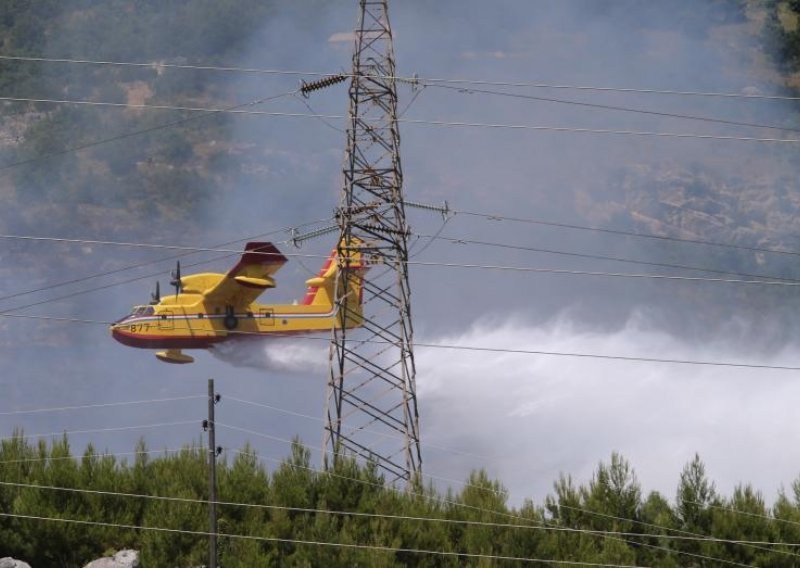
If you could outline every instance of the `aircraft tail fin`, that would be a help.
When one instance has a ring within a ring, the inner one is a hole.
[[[301,304],[330,308],[334,306],[336,296],[335,289],[337,281],[342,281],[339,277],[339,270],[346,270],[348,275],[346,296],[347,300],[345,313],[339,316],[347,318],[346,327],[356,327],[362,324],[362,304],[364,276],[368,268],[362,253],[362,242],[357,239],[352,239],[350,248],[346,249],[344,241],[334,250],[325,262],[317,276],[306,281],[308,288]]]

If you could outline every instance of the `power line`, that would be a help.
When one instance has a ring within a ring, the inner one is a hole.
[[[695,244],[756,252],[795,256],[800,256],[800,252],[796,251],[733,244],[715,241],[668,236],[599,227],[548,221],[540,219],[518,217],[485,212],[455,209],[447,211],[453,215],[464,215],[478,217],[493,221],[504,221],[610,234],[657,240]],[[196,247],[104,240],[73,239],[54,237],[41,237],[24,235],[0,234],[0,239],[40,241],[133,247],[140,248],[153,248],[194,252],[216,252],[237,253],[242,252],[218,247]],[[295,226],[282,229],[289,230],[329,221],[330,217]],[[250,238],[256,238],[279,232],[280,229]],[[225,246],[247,239],[238,239],[220,245]],[[452,239],[456,242],[460,241],[487,244],[479,241],[467,241],[463,239]],[[311,256],[294,253],[286,253],[290,256]],[[171,257],[153,262],[176,258]],[[9,298],[9,296],[0,298],[2,300]],[[283,244],[291,242],[291,238]]]
[[[20,437],[27,438],[35,438],[60,436],[76,434],[99,433],[144,429],[179,426],[190,424],[197,424],[197,420],[180,421],[128,426],[93,429],[69,430],[63,430],[59,432],[42,433],[34,434],[25,434]],[[12,436],[8,437],[0,438],[0,441],[4,441],[17,439],[21,436]]]
[[[534,521],[521,516],[494,510],[479,507],[441,497],[433,497],[425,493],[420,493],[406,490],[406,494],[455,507],[521,521],[528,523]],[[385,488],[384,485],[366,480],[345,476],[328,471],[322,471],[315,468],[264,456],[260,458],[291,468],[307,470],[313,472],[372,486]],[[600,531],[595,535],[590,535],[635,545],[647,547],[679,554],[702,558],[739,566],[744,566],[731,561],[680,551],[672,550],[666,547],[630,541],[610,535],[607,531]],[[639,525],[662,529],[667,531],[680,533],[684,535],[701,537],[706,536],[700,534],[637,520],[595,513],[590,510],[565,506],[564,507],[600,516],[604,516],[620,520],[624,520]],[[260,457],[255,454],[234,449],[235,453],[255,458]],[[753,548],[760,548],[756,545],[742,542],[741,545]],[[794,555],[790,552],[777,551],[783,554]],[[545,525],[534,525],[531,527],[542,526],[547,526],[545,521]],[[398,491],[390,486],[390,490]],[[651,537],[658,537],[658,535],[651,535]]]
[[[217,423],[217,426],[254,435],[275,441],[292,444],[295,442],[253,430]],[[499,492],[466,482],[444,478],[433,475],[423,473],[421,477],[426,477],[439,480],[455,482],[463,485],[481,490],[487,490],[496,494]],[[603,538],[610,538],[615,540],[619,540],[632,544],[659,549],[667,550],[664,547],[642,543],[635,543],[611,536],[607,536]],[[609,515],[600,515],[621,520],[627,520],[633,522],[638,522],[632,519],[627,519],[619,517],[612,517]],[[319,451],[323,451],[325,449],[311,446],[305,446],[308,448]],[[580,509],[588,513],[595,514],[590,510]],[[512,518],[520,518],[515,515],[508,515]],[[337,454],[342,456],[347,457],[347,454]],[[706,558],[710,558],[700,555],[697,557]],[[693,556],[690,552],[685,554]],[[733,565],[740,565],[734,562]],[[720,558],[716,560],[722,561]]]
[[[780,95],[749,94],[725,92],[677,90],[662,90],[656,89],[592,86],[534,82],[492,81],[461,79],[433,78],[420,78],[418,79],[429,85],[433,83],[475,85],[502,87],[512,87],[546,89],[563,90],[572,90],[592,92],[610,92],[640,94],[648,94],[712,98],[789,101],[800,100],[800,97]],[[415,79],[404,79],[412,84]]]
[[[557,507],[589,514],[598,517],[620,521],[625,521],[632,522],[641,526],[647,526],[655,528],[660,528],[686,535],[698,536],[698,533],[665,527],[655,524],[598,512],[590,509],[586,509],[557,503]],[[778,553],[791,556],[798,556],[795,552],[774,550],[764,546],[770,544],[767,542],[750,542],[740,541],[738,544],[759,550]],[[721,559],[711,559],[726,562]],[[685,553],[691,556],[695,556],[690,553]],[[733,562],[733,564],[742,565],[734,562]]]
[[[66,317],[46,316],[41,316],[21,314],[15,314],[4,312],[0,312],[0,317],[5,317],[27,319],[59,322],[66,323],[98,324],[106,326],[111,324],[113,322],[106,321],[83,319]]]
[[[454,244],[465,244],[524,251],[574,257],[617,262],[666,268],[672,268],[752,278],[761,278],[789,282],[800,282],[796,279],[759,274],[726,271],[710,268],[679,264],[652,262],[640,260],[609,256],[541,248],[503,243],[482,241],[465,238],[444,237],[436,235],[418,235],[419,237],[433,240],[440,240],[450,242]]]
[[[110,275],[117,273],[167,261],[182,258],[200,251],[194,251],[184,254],[174,255],[123,267],[57,283],[0,297],[0,302],[17,297],[31,294]],[[260,234],[225,242],[215,246],[215,248],[228,246],[239,242],[263,238],[277,233],[286,232],[313,225],[329,221],[332,218],[324,218],[291,227],[285,227]],[[220,257],[187,266],[194,266],[207,262],[211,262],[225,257]],[[154,274],[143,277],[138,277],[137,279],[143,279],[158,276]],[[137,280],[135,279],[123,281],[126,283]],[[282,241],[281,244],[286,244],[290,241]]]
[[[406,489],[405,494],[440,502],[447,505],[472,510],[478,512],[491,514],[505,518],[519,520],[528,523],[533,521],[517,515],[483,508],[440,497],[435,498],[425,493],[421,493]],[[382,488],[386,488],[384,484],[346,476],[326,470],[322,471],[311,467],[278,460],[263,456],[264,459],[289,467],[302,469],[359,483]],[[641,546],[659,550],[663,550],[680,554],[712,560],[717,560],[726,564],[744,566],[735,562],[715,558],[681,551],[673,551],[667,547],[631,541],[607,534],[603,534],[604,530],[595,536],[607,539],[614,540],[637,546]],[[697,536],[703,536],[697,534],[643,522],[632,519],[624,519],[634,523],[656,527],[671,531]],[[256,454],[235,450],[236,453],[252,457],[259,458]],[[389,485],[388,489],[398,491]],[[272,438],[269,434],[263,436]],[[470,484],[465,484],[471,487],[476,487]],[[484,490],[487,488],[477,487]]]
[[[645,362],[669,364],[728,367],[737,368],[764,369],[788,371],[800,371],[800,367],[742,363],[732,362],[658,358],[630,356],[609,355],[566,352],[502,348],[434,343],[419,342],[415,341],[415,346],[425,348],[464,351],[501,353],[528,355],[538,355],[571,357],[627,361],[634,362]],[[231,331],[232,335],[263,335],[256,332]],[[293,336],[299,339],[323,341],[328,339],[306,336]],[[386,343],[378,340],[370,340],[375,343]]]
[[[117,141],[160,130],[184,125],[190,122],[215,114],[216,112],[212,111],[207,114],[189,117],[170,122],[157,125],[143,129],[132,131],[107,138],[100,139],[66,148],[61,150],[42,154],[29,158],[6,164],[0,165],[0,171],[36,162],[53,157],[79,151],[104,144]],[[250,102],[234,105],[223,110],[227,112],[246,107],[258,105],[269,101],[287,96],[295,92],[297,90],[277,95],[255,100]]]
[[[603,129],[533,125],[525,124],[489,123],[461,121],[453,121],[422,119],[413,119],[399,118],[398,122],[415,125],[451,127],[463,128],[468,127],[494,129],[505,129],[523,131],[543,131],[569,133],[617,135],[640,137],[648,137],[715,140],[778,143],[800,143],[800,138],[767,138],[736,136],[710,135],[691,133],[682,133],[611,129]]]
[[[273,462],[279,465],[296,469],[302,469],[310,472],[380,488],[400,493],[400,490],[390,485],[388,486],[383,483],[348,476],[336,473],[329,469],[323,470],[278,459],[267,456],[259,456],[255,453],[251,453],[240,450],[228,450],[241,455]],[[426,493],[416,492],[412,490],[406,490],[402,493],[409,495],[452,506],[467,509],[478,512],[491,514],[506,518],[523,520],[529,523],[529,519],[508,513],[487,509],[450,500],[443,497],[434,497]]]
[[[504,129],[528,131],[542,131],[585,134],[618,135],[624,136],[735,141],[776,143],[800,143],[799,138],[778,138],[716,135],[706,134],[647,131],[616,129],[600,129],[522,124],[492,123],[422,119],[397,118],[397,122],[415,125],[461,128],[465,127],[495,129]],[[202,115],[171,122],[109,138],[99,140],[24,160],[0,166],[0,170],[14,167],[54,156],[80,150],[161,129],[174,127],[209,114],[231,113],[277,117],[295,117],[334,120],[343,120],[348,117],[341,115],[258,111],[237,111],[238,107],[258,104],[272,99],[262,99],[225,109],[175,107],[171,110],[186,110],[207,113]],[[128,107],[128,104],[46,99],[30,99],[30,102],[47,102],[61,104],[75,104],[99,106]],[[148,105],[134,105],[130,108],[148,108]],[[279,97],[287,96],[295,92],[281,94]]]
[[[704,245],[759,252],[798,256],[799,252],[740,245],[711,241],[673,237],[547,221],[536,219],[513,217],[481,212],[452,209],[451,213],[481,217],[488,220],[516,222],[554,227],[597,232],[642,238]],[[123,242],[24,236],[18,235],[0,235],[0,238],[30,240],[43,240],[87,244],[99,244],[119,246],[132,246],[146,248],[173,248],[193,252],[211,251],[236,254],[240,253],[229,249],[211,248],[183,247],[143,243],[127,243]],[[562,251],[556,251],[462,239],[449,239],[441,238],[453,242],[465,242],[510,248],[565,255],[576,256],[641,264],[697,270],[702,270],[698,267],[656,263]],[[150,264],[181,257],[186,255],[176,255],[152,261],[42,287],[1,297],[0,301],[98,277]],[[71,297],[100,289],[158,276],[158,273],[126,280],[100,288],[96,288],[57,298],[17,307],[7,311],[22,309]],[[702,271],[728,274],[742,274],[703,268]],[[294,227],[301,227],[323,222],[330,219],[322,219]],[[793,279],[773,277],[773,280],[793,282]],[[238,239],[220,245],[224,246],[247,239]],[[768,276],[743,274],[748,277],[766,278]],[[258,238],[272,233],[267,233],[249,238]]]
[[[174,64],[159,62],[128,62],[104,61],[81,59],[32,57],[0,55],[0,60],[9,60],[33,62],[87,64],[102,66],[150,67],[155,70],[164,69],[201,70],[228,72],[235,72],[256,74],[302,76],[327,76],[331,73],[298,71],[292,70],[268,69],[227,66],[199,65]]]
[[[434,498],[425,493],[420,493],[407,490],[405,494],[443,503],[450,506],[472,510],[478,512],[491,514],[496,516],[528,522],[533,521],[517,515],[483,508],[447,499],[442,497]],[[606,531],[601,531],[597,534],[589,536],[597,536],[601,538],[618,541],[635,546],[640,546],[673,553],[716,561],[731,565],[746,566],[732,561],[671,549],[664,546],[655,545],[639,542],[631,541],[608,534],[602,534]],[[269,461],[278,462],[288,467],[298,468],[356,482],[363,484],[385,488],[384,485],[366,480],[344,476],[328,471],[322,472],[314,468],[288,462],[280,462],[274,458],[263,457]],[[236,453],[253,457],[259,457],[254,454],[236,450]],[[650,524],[630,519],[625,519],[631,522],[646,525]],[[656,525],[650,525],[675,532],[676,530]],[[697,536],[702,536],[695,533],[687,533]],[[677,531],[685,533],[688,531]],[[389,487],[394,491],[398,490]]]
[[[769,129],[793,132],[800,132],[798,128],[737,121],[717,118],[649,110],[618,106],[585,102],[523,94],[472,88],[466,89],[458,87],[444,85],[428,84],[431,86],[455,91],[460,93],[469,94],[476,93],[535,101],[548,102],[604,110],[608,110],[670,118],[674,118],[728,125]]]
[[[274,441],[287,444],[294,444],[293,440],[282,438],[250,429],[235,426],[227,424],[223,424],[217,421],[215,426],[253,435]],[[453,479],[447,478],[426,473],[418,473],[423,477],[435,480],[452,482],[468,486],[473,486],[468,483]],[[310,449],[321,452],[325,452],[325,448],[312,446],[304,446]],[[334,450],[333,454],[337,456],[347,458],[349,454],[342,452],[335,452]],[[372,433],[368,430],[358,429],[366,433]]]
[[[571,509],[598,516],[627,521],[638,525],[661,529],[688,535],[684,540],[702,540],[706,538],[716,539],[716,537],[701,534],[637,520],[598,513],[588,509],[563,505],[564,508]],[[647,533],[620,533],[612,531],[597,531],[598,535],[606,538],[657,549],[668,550],[663,547],[641,543],[633,543],[622,538],[617,538],[609,535],[628,536],[643,536]],[[451,500],[439,499],[444,503],[454,506],[474,509],[481,512],[490,513],[513,519],[530,522],[530,520],[516,515],[474,507]],[[327,471],[323,472],[315,469],[286,462],[279,462],[290,467],[300,467],[314,472],[328,474],[358,482],[373,485],[379,485],[368,481],[334,474]],[[276,441],[288,443],[294,443],[291,441],[259,432],[236,427],[224,426],[231,429],[238,430]],[[498,494],[502,493],[466,482],[444,478],[432,475],[424,475],[428,477],[448,481],[454,481],[464,486]],[[757,545],[772,543],[751,541],[753,542],[738,541],[737,543],[746,546],[763,550],[770,550]],[[546,523],[540,526],[542,530],[559,530],[551,529]],[[253,457],[258,457],[254,454],[238,451],[236,452]],[[783,551],[775,551],[782,554],[795,555],[794,553]],[[685,553],[690,556],[695,556],[714,560],[713,558]],[[681,539],[667,534],[665,538]],[[427,497],[425,494],[419,494],[412,492],[412,494]],[[539,524],[529,528],[540,528]],[[322,449],[305,446],[313,449],[320,450]],[[719,559],[718,560],[727,563],[732,563]],[[580,532],[590,532],[577,529]],[[264,459],[277,460],[265,457]],[[741,565],[733,562],[734,565]],[[684,552],[676,551],[680,554]]]
[[[60,296],[26,304],[21,306],[16,306],[0,311],[0,316],[17,317],[22,317],[11,313],[17,311],[83,295],[107,289],[126,284],[151,278],[157,278],[161,273],[159,272],[110,283],[103,285],[66,294]],[[229,257],[235,254],[241,254],[241,250],[232,253],[193,263],[185,264],[183,268],[189,268],[218,261]],[[86,323],[98,323],[94,320],[82,320]],[[102,323],[111,323],[109,322],[99,322]]]
[[[660,535],[659,538],[664,538],[676,540],[712,540],[718,542],[753,545],[767,545],[784,544],[788,546],[800,546],[800,544],[788,543],[779,543],[764,541],[736,541],[708,536],[699,535],[686,531],[677,531],[689,536]],[[226,400],[260,408],[264,408],[289,415],[316,421],[322,421],[320,418],[292,411],[275,406],[242,399],[226,395]],[[718,507],[713,505],[696,502],[691,502],[700,505],[714,507],[730,511],[771,520],[799,525],[800,523],[763,515],[754,514],[727,507]],[[580,532],[594,532],[624,536],[640,536],[648,533],[625,533],[610,531],[593,531],[578,529],[560,529],[543,525],[542,530],[574,530]],[[385,516],[366,513],[354,513],[288,508],[301,512],[315,512],[346,515],[350,514],[356,515],[384,517]],[[487,461],[491,459],[487,457],[439,446],[438,449]],[[485,488],[455,480],[451,480],[438,476],[431,476],[433,478],[453,481],[470,487],[475,487],[482,490],[487,490]],[[487,524],[491,526],[511,527],[520,525],[488,523],[478,522],[478,524]],[[645,523],[645,525],[668,530],[679,530],[659,525]],[[259,505],[237,504],[242,506],[271,507],[267,505]],[[440,519],[423,518],[418,520],[426,520],[435,521]],[[626,520],[639,523],[633,519],[626,519],[620,518],[617,520]],[[424,447],[438,448],[427,443]],[[575,508],[580,511],[589,512],[589,510]],[[525,525],[526,528],[539,528]],[[312,449],[321,449],[308,446]],[[396,518],[392,515],[387,518]]]
[[[217,423],[218,426],[246,433],[276,441],[286,443],[293,444],[293,440],[288,440],[253,430]],[[606,535],[613,534],[606,531],[597,531],[605,538],[609,538],[632,544],[659,549],[667,550],[664,547],[642,543],[636,543],[628,541],[622,538],[617,538]],[[608,515],[598,513],[598,515],[619,520],[629,521],[633,523],[640,523],[644,526],[650,526],[672,530],[667,527],[663,527],[650,523],[641,522],[634,519],[629,519],[622,517],[615,517]],[[466,482],[457,482],[467,487],[471,487],[481,490],[487,490],[486,488]],[[455,481],[428,474],[422,474],[423,477],[448,481]],[[583,509],[575,507],[565,507],[572,508],[591,514],[596,514],[588,509]],[[524,519],[516,515],[499,513],[510,518],[519,519]],[[304,446],[310,449],[326,451],[324,448],[315,448]],[[759,543],[742,543],[752,547]],[[694,536],[700,536],[695,533],[688,533]],[[640,532],[633,536],[642,536]],[[447,501],[451,503],[457,504],[458,502]],[[494,493],[498,493],[493,490],[488,490]],[[700,555],[701,558],[709,558],[704,556]],[[690,552],[685,554],[693,556]],[[484,510],[486,512],[491,512],[491,510]],[[733,565],[740,565],[734,562]],[[685,531],[676,531],[679,532],[687,532]]]
[[[785,286],[793,287],[800,286],[800,281],[774,280],[754,280],[723,278],[716,278],[655,274],[643,274],[576,270],[515,266],[413,261],[406,261],[406,264],[419,266],[495,270],[512,272],[619,278],[648,279],[665,281],[705,282],[750,285]],[[26,236],[14,235],[0,235],[0,239],[13,239],[119,246],[126,247],[178,250],[194,252],[223,252],[229,255],[242,254],[239,250],[168,245],[142,243]],[[104,285],[62,296],[4,310],[0,315],[80,295],[155,276],[157,275],[138,277],[121,282]],[[322,259],[326,257],[321,255],[286,253],[286,256],[291,256]],[[207,263],[217,259],[213,259],[195,264]]]
[[[9,411],[0,411],[0,416],[46,413],[99,408],[104,408],[126,406],[144,404],[150,404],[198,399],[199,398],[207,398],[201,395],[189,395],[187,396],[162,398],[142,400],[90,404],[84,405],[68,406]]]
[[[462,558],[469,558],[547,564],[589,566],[611,568],[649,568],[641,566],[562,560],[517,557],[448,551],[417,549],[349,543],[340,543],[248,535],[225,533],[214,533],[216,537],[264,542],[276,542],[283,543],[380,551],[390,553],[424,554]],[[63,518],[58,518],[0,512],[0,516],[12,518],[78,524],[86,526],[97,526],[135,530],[156,531],[177,534],[185,534],[199,536],[213,536],[210,532],[193,530],[113,523]]]
[[[263,111],[244,110],[238,107],[193,107],[143,103],[139,104],[131,103],[120,103],[105,101],[95,101],[76,99],[58,99],[13,97],[1,96],[0,101],[45,104],[53,104],[108,107],[113,108],[148,110],[168,110],[173,111],[230,114],[257,115],[292,116],[307,116],[302,114],[298,115],[294,113],[270,113]],[[254,105],[267,102],[266,98],[258,101],[246,103],[244,105]],[[295,94],[294,90],[269,99],[284,97]]]
[[[636,532],[612,531],[557,526],[504,523],[474,520],[374,513],[355,511],[346,511],[253,503],[234,502],[220,500],[212,501],[204,499],[132,493],[103,490],[86,489],[5,481],[0,481],[0,486],[56,491],[92,495],[98,495],[193,504],[226,506],[283,511],[300,513],[410,521],[468,526],[475,526],[510,529],[572,533],[604,536],[609,535],[625,537],[646,537],[670,540],[708,542],[727,544],[800,547],[800,543],[773,541],[740,540],[719,538],[712,536],[673,535]],[[529,521],[536,520],[520,518]]]
[[[94,457],[100,458],[126,456],[134,455],[135,456],[142,455],[178,453],[184,451],[184,449],[164,449],[162,450],[150,450],[142,451],[122,452],[95,454],[90,454]],[[65,456],[32,457],[7,460],[0,460],[0,465],[19,463],[56,461],[67,460],[78,460],[78,456],[69,455]]]
[[[684,501],[691,503],[707,507],[725,511],[755,518],[760,518],[770,520],[777,522],[796,526],[800,526],[800,522],[787,519],[783,519],[778,517],[765,515],[737,509],[733,507],[701,502],[687,500]]]
[[[51,298],[10,308],[0,311],[0,315],[16,311],[67,299],[133,282],[151,278],[157,278],[161,272],[149,274],[90,288]],[[183,265],[187,268],[206,264],[227,258],[234,255],[239,255],[243,251],[225,249],[218,247],[211,249],[206,249],[186,247],[175,247],[163,245],[152,245],[156,248],[169,248],[190,251],[184,254],[175,255],[150,262],[143,263],[105,273],[107,275],[130,268],[135,268],[172,259],[184,257],[197,252],[225,252],[228,253],[214,258]],[[25,292],[17,293],[0,299],[0,301],[10,298],[60,286],[65,283],[40,288]],[[94,244],[99,244],[121,246],[126,246],[127,243],[123,243],[111,241],[95,241]],[[74,243],[82,241],[74,239],[55,239],[59,242],[67,242]],[[153,248],[149,244],[143,243],[130,243],[142,248]],[[93,277],[103,276],[105,274],[100,274],[76,280],[87,280]],[[222,243],[222,247],[238,242],[239,240]],[[316,221],[297,226],[300,227],[315,224],[321,221]],[[264,236],[281,231],[277,230],[261,236]],[[93,320],[86,320],[86,323],[94,323]],[[47,240],[47,238],[34,238],[38,240]],[[284,241],[278,244],[285,244],[290,241]]]
[[[687,540],[701,540],[709,538],[721,541],[725,539],[716,539],[716,537],[707,537],[699,534],[636,520],[619,517],[610,517],[619,520],[624,520],[643,525],[681,533],[690,536],[680,537],[665,536],[669,538]],[[314,420],[318,420],[317,418],[272,406],[239,399],[227,396],[226,399],[246,404],[278,411],[297,416]],[[250,430],[222,425],[235,430],[239,430],[276,441],[287,443],[293,443],[292,441]],[[493,490],[460,481],[433,475],[425,475],[430,478],[454,482],[465,486],[502,494]],[[752,541],[736,541],[736,543],[750,546],[762,544],[767,545],[775,543]],[[603,533],[627,536],[636,536],[644,533],[621,533],[605,531],[597,531]],[[570,508],[588,513],[596,514],[591,510],[563,505],[565,509]],[[467,454],[481,459],[488,460],[483,456],[477,456],[473,454]],[[322,448],[315,448],[311,446],[305,446],[320,451]],[[551,529],[545,525],[544,529],[553,530],[559,529]],[[599,514],[603,517],[608,515]]]
[[[726,92],[673,90],[575,85],[517,81],[493,81],[462,78],[442,78],[411,76],[378,76],[384,79],[393,79],[406,84],[455,84],[546,89],[590,91],[588,92],[613,92],[637,94],[649,94],[713,98],[721,98],[755,100],[770,100],[785,101],[800,100],[800,97],[784,95],[749,94]],[[33,57],[0,55],[0,60],[7,60],[49,63],[87,64],[102,66],[114,66],[143,67],[155,69],[175,69],[246,73],[250,74],[323,77],[331,75],[332,72],[273,69],[232,66],[173,64],[161,62],[123,62],[82,59]],[[341,73],[346,77],[352,78],[352,74]]]
[[[688,120],[718,124],[794,132],[800,132],[799,128],[769,124],[745,122],[711,117],[668,112],[570,100],[508,92],[472,88],[466,89],[462,87],[432,83],[425,83],[421,81],[421,85],[454,91],[465,94],[482,94],[533,101],[557,103],[595,109]],[[80,100],[13,97],[0,97],[0,101],[16,102],[83,105],[138,109],[166,110],[196,112],[219,112],[237,114],[265,114],[260,112],[255,112],[238,109],[195,107],[142,103],[138,104]],[[313,116],[317,116],[329,127],[341,132],[340,128],[334,126],[318,115],[305,99],[300,99]],[[422,91],[417,90],[407,108],[398,116],[402,117]]]
[[[797,256],[800,256],[800,252],[732,244],[714,241],[667,236],[598,227],[586,226],[582,225],[547,221],[539,219],[525,218],[474,211],[460,210],[451,210],[450,214],[460,214],[479,217],[494,221],[506,221],[585,231],[597,232],[616,235],[667,241],[697,244],[758,252]]]
[[[793,371],[800,371],[800,367],[755,364],[712,361],[676,359],[610,355],[530,350],[471,346],[465,346],[423,343],[414,343],[419,347],[466,351],[537,355],[616,360],[634,362],[644,362],[670,364],[723,367]]]
[[[505,353],[511,354],[567,357],[652,363],[738,368],[786,371],[800,371],[800,367],[775,365],[740,363],[732,362],[677,359],[595,354],[572,352],[561,352],[538,350],[530,350],[444,344],[435,344],[415,341],[415,347],[463,351]],[[37,316],[17,314],[0,313],[0,317],[11,317],[67,323],[80,323],[109,325],[110,322],[46,316]],[[235,330],[227,332],[231,335],[267,337],[264,333]],[[293,335],[292,339],[303,340],[328,341],[330,339],[298,335]],[[376,343],[388,343],[375,340]]]
[[[513,272],[586,276],[606,277],[615,278],[652,279],[657,280],[722,283],[750,285],[784,286],[791,287],[800,286],[800,281],[749,280],[686,276],[657,274],[642,274],[576,270],[497,265],[491,265],[456,263],[408,261],[407,264],[420,266],[496,270]]]
[[[226,401],[231,401],[250,406],[267,409],[288,415],[324,423],[324,419],[318,417],[300,413],[270,405],[242,399],[226,395]],[[488,460],[488,457],[460,450],[427,443],[422,445],[423,448],[428,448],[435,449],[449,453]],[[388,433],[369,430],[363,430],[367,433],[373,434],[378,436],[395,438],[396,439],[404,439],[400,436],[396,436]]]
[[[126,271],[188,256],[195,253],[189,252],[160,258],[155,260],[134,264],[111,270],[56,283],[0,297],[0,302],[14,298],[65,286]],[[291,227],[285,227],[269,232],[224,242],[213,246],[216,248],[228,246],[240,242],[263,238],[278,233],[295,231],[300,228],[330,221],[330,217],[323,219],[319,219]],[[118,284],[125,284],[158,276],[157,274],[148,274],[148,275],[126,280]],[[187,267],[196,266],[229,257],[228,255],[187,265]],[[30,304],[23,307],[31,307],[55,300],[47,300],[34,304]],[[292,241],[289,239],[278,244],[286,244]],[[88,292],[79,292],[80,295]],[[65,298],[62,296],[56,300]],[[65,297],[72,297],[71,294]]]
[[[169,245],[128,241],[116,241],[83,239],[52,237],[41,237],[20,235],[4,234],[0,234],[0,239],[28,241],[34,241],[53,242],[71,244],[85,244],[96,245],[165,250],[174,250],[194,253],[197,252],[207,252],[240,254],[244,251],[218,247],[205,247],[173,245]],[[320,258],[320,255],[312,255],[296,253],[286,253],[285,256],[294,256]],[[230,241],[229,245],[240,241],[239,240],[234,241]],[[290,241],[286,241],[278,244],[285,244]],[[262,253],[269,255],[275,253]],[[254,254],[263,254],[255,252]]]

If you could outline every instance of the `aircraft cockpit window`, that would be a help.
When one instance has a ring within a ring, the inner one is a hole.
[[[136,317],[150,316],[154,314],[154,308],[151,306],[135,306],[131,312],[131,316]]]

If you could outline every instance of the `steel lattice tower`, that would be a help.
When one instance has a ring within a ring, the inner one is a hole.
[[[332,336],[325,434],[325,464],[347,454],[373,461],[386,472],[389,483],[403,481],[408,485],[419,478],[421,463],[408,273],[408,232],[402,190],[402,172],[399,151],[400,138],[397,123],[397,97],[392,34],[388,16],[387,0],[360,0],[360,12],[355,38],[351,83],[343,191],[338,216],[340,231],[340,253],[357,248],[371,267],[365,278],[343,266],[337,291],[337,309],[344,322],[356,322],[362,318],[354,314],[348,314],[344,291],[351,289],[348,281],[357,277],[362,285],[364,313],[361,327],[350,329],[345,325],[333,330]],[[351,258],[346,254],[339,254],[340,259]]]

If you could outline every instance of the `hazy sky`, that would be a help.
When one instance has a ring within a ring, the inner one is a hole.
[[[800,474],[800,464],[789,449],[797,446],[800,428],[791,418],[800,389],[793,372],[442,350],[420,347],[416,352],[425,474],[463,480],[472,468],[484,467],[508,486],[515,503],[528,496],[540,503],[561,471],[587,482],[598,462],[617,450],[632,462],[645,490],[658,489],[672,499],[681,468],[698,452],[723,493],[739,482],[752,482],[770,498]],[[229,347],[218,357],[199,352],[193,366],[166,366],[149,353],[114,344],[103,325],[67,326],[5,318],[0,324],[3,353],[0,384],[7,394],[0,408],[0,435],[8,436],[16,425],[30,434],[69,431],[76,451],[90,442],[113,451],[130,451],[140,435],[156,450],[201,440],[207,378],[215,378],[223,399],[218,408],[218,443],[233,450],[249,440],[267,461],[287,456],[287,440],[298,434],[313,450],[321,444],[327,360],[326,342]],[[469,216],[468,212],[629,229],[636,228],[625,204],[654,190],[650,184],[622,184],[700,170],[716,184],[739,174],[769,184],[778,174],[798,179],[785,150],[775,144],[481,128],[450,128],[401,123],[406,198],[427,203],[448,202],[455,211],[441,236],[661,262],[686,259],[727,269],[715,251]],[[773,92],[742,24],[725,24],[716,10],[690,10],[697,2],[678,2],[669,9],[639,2],[519,1],[470,2],[395,2],[391,6],[398,74],[405,76],[684,91]],[[800,366],[793,328],[753,307],[777,304],[775,290],[731,284],[643,280],[412,266],[413,313],[418,342],[532,350]],[[338,201],[344,145],[340,119],[236,117],[236,143],[261,154],[269,185],[255,185],[245,174],[208,209],[209,226],[203,242],[189,242],[178,233],[171,244],[204,246],[330,217]],[[471,90],[399,87],[403,119],[773,137],[775,132],[484,94]],[[253,40],[249,56],[230,65],[277,69],[334,72],[349,69],[352,44],[341,39],[355,24],[356,2],[334,2],[313,14],[294,2]],[[784,103],[540,88],[513,90],[526,95],[738,120],[781,123],[791,119]],[[636,273],[677,273],[670,270],[511,249],[436,241],[426,248],[422,237],[415,260]],[[109,321],[149,298],[150,280],[102,290],[86,299],[46,304],[24,313]],[[297,250],[280,245],[295,255],[278,275],[279,288],[262,299],[286,302],[302,297],[303,284],[335,242],[329,234]],[[345,86],[314,94],[306,104],[294,96],[263,105],[263,110],[341,115],[348,109]],[[297,77],[232,74],[237,100],[247,101],[297,88]],[[142,258],[144,253],[108,247],[30,244],[26,262],[36,263],[37,247],[59,247],[57,254],[92,256],[100,267],[110,259]],[[14,414],[18,410],[190,396],[199,398],[120,407]],[[412,230],[429,236],[443,228],[441,216],[410,210]],[[3,288],[11,292],[48,284],[21,280]],[[709,228],[704,236],[724,234],[740,220],[731,217],[727,228]],[[48,53],[54,57],[92,58],[91,53]],[[31,337],[26,348],[2,337]],[[114,239],[116,235],[84,233],[87,239]],[[798,302],[783,290],[787,311]],[[161,263],[163,286],[171,263]]]

